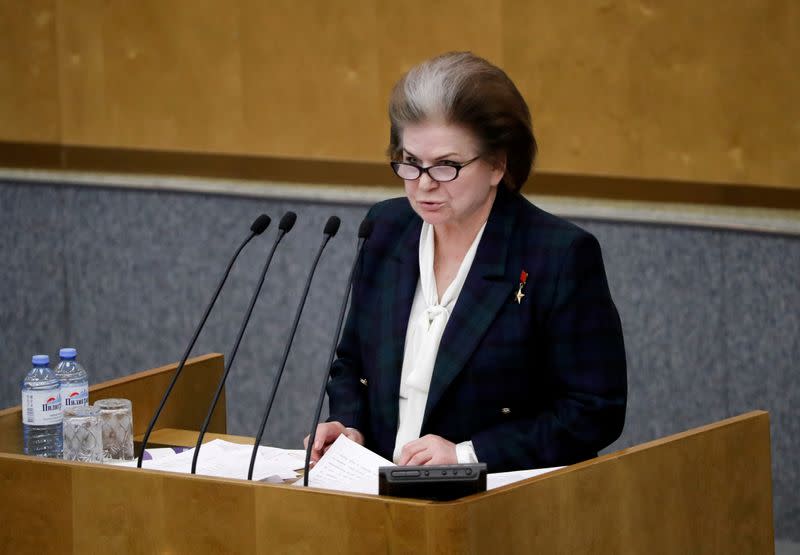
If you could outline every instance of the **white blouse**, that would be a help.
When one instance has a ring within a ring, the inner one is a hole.
[[[402,448],[405,444],[419,438],[434,366],[442,336],[472,264],[485,227],[484,223],[466,254],[455,277],[440,300],[438,296],[433,265],[434,257],[434,230],[430,224],[423,222],[419,244],[419,278],[407,328],[400,388],[398,429],[393,457],[395,464],[399,461]],[[478,462],[471,440],[456,445],[458,463]]]

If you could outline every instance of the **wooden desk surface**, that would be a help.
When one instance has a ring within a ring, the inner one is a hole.
[[[162,428],[152,432],[148,441],[148,447],[195,447],[199,431],[171,428]],[[209,432],[205,434],[203,444],[204,444],[216,439],[221,439],[233,443],[248,445],[253,445],[254,441],[252,437]],[[143,434],[139,434],[134,437],[135,443],[140,443],[143,438]]]

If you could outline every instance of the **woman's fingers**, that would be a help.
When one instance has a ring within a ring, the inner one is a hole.
[[[314,442],[311,452],[311,460],[315,462],[319,460],[326,450],[329,445],[345,430],[344,426],[338,422],[326,422],[318,425],[316,431]],[[309,435],[304,440],[304,446],[308,448]]]
[[[400,465],[452,464],[458,463],[456,452],[455,444],[439,436],[429,434],[405,445],[401,451]]]
[[[337,421],[318,424],[316,432],[314,442],[311,453],[311,460],[315,462],[324,455],[336,439],[343,434],[350,439],[358,444],[363,445],[365,440],[363,434],[358,430],[354,428],[346,428]],[[309,435],[304,440],[304,447],[308,447]]]

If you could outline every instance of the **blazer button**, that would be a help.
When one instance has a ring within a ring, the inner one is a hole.
[[[359,380],[362,385],[367,386],[368,384],[368,382],[366,378],[362,378]]]
[[[501,413],[505,415],[509,414],[511,413],[511,409],[507,407],[505,407],[501,409]]]

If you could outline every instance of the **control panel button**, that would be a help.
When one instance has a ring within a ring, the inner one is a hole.
[[[393,470],[391,473],[392,477],[419,477],[421,473],[419,470]]]

